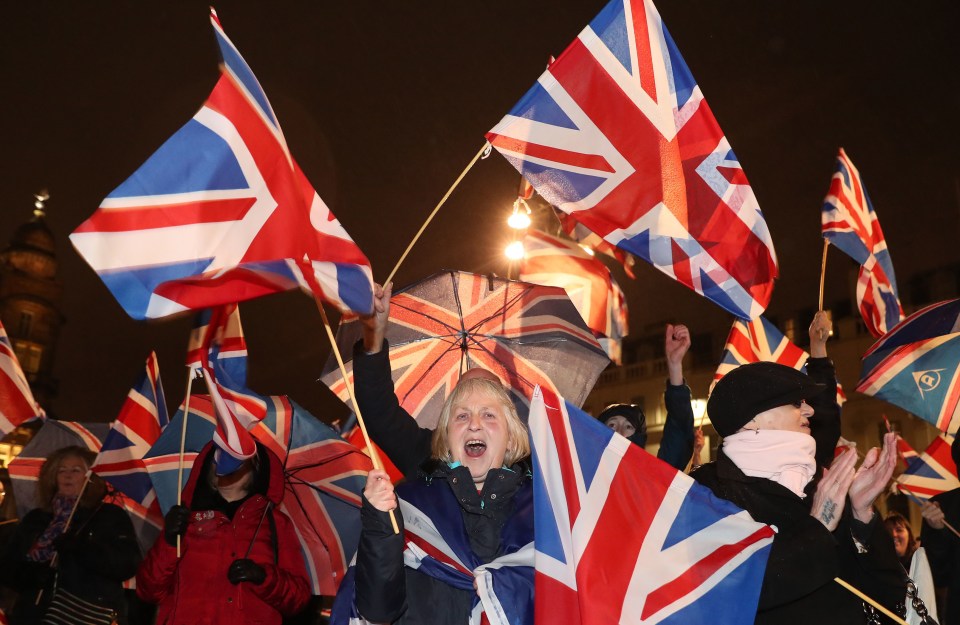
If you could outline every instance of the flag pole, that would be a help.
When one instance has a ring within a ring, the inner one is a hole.
[[[865,602],[869,604],[881,612],[896,623],[903,625],[909,625],[906,621],[890,611],[870,597],[866,595],[843,579],[837,577],[833,580],[842,586]]]
[[[473,158],[445,194],[427,218],[403,253],[395,266],[383,284],[387,284],[391,282],[399,268],[411,250],[439,210],[475,163],[486,154],[488,154],[492,146],[489,142],[485,142],[482,148]]]
[[[357,420],[366,445],[370,453],[370,457],[374,468],[378,470],[383,470],[383,465],[373,445],[368,433],[355,396],[352,384],[348,377],[343,359],[333,333],[332,328],[321,301],[318,287],[314,287],[314,298],[323,321],[324,327],[340,370],[346,388],[353,405]],[[389,510],[389,514],[394,533],[399,535],[399,527],[393,510]],[[305,274],[310,268],[302,268]],[[308,278],[308,282],[315,282]]]
[[[186,396],[184,403],[184,409],[183,420],[181,426],[181,432],[178,467],[177,496],[177,505],[180,506],[182,502],[182,493],[184,461],[184,453],[187,425],[192,388],[192,384],[195,378],[193,368],[188,368],[188,380]],[[178,534],[176,547],[177,549],[177,558],[181,558],[181,536]]]
[[[818,310],[823,311],[825,273],[829,243],[829,239],[824,238],[824,243],[822,257],[821,271],[819,293],[819,303]]]

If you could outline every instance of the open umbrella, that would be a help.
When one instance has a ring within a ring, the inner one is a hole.
[[[934,304],[915,312],[887,333],[865,353],[858,391],[890,402],[928,421],[945,433],[955,433],[960,423],[960,298]]]
[[[47,419],[28,443],[23,448],[20,453],[9,465],[9,472],[16,502],[18,516],[22,518],[29,511],[37,506],[35,499],[37,483],[41,466],[50,454],[61,448],[74,445],[86,448],[94,452],[98,452],[109,430],[109,425],[105,423],[83,423]]]
[[[492,370],[511,389],[516,403],[527,405],[536,385],[547,388],[581,407],[600,374],[610,361],[564,290],[557,287],[549,287],[456,271],[442,271],[393,294],[386,336],[390,345],[390,357],[395,389],[402,406],[419,421],[421,427],[435,428],[443,402],[466,369],[476,366]],[[336,342],[345,358],[351,358],[354,343],[362,336],[358,318],[345,318],[338,329]],[[327,361],[322,379],[349,406],[348,395],[336,363],[332,358]],[[347,362],[347,370],[352,382],[352,363]]]
[[[286,397],[270,397],[266,417],[251,429],[252,434],[284,462],[285,491],[279,509],[291,517],[300,542],[314,594],[333,595],[357,547],[360,527],[359,518],[360,495],[371,464],[369,458],[356,448],[339,438],[336,432]],[[177,473],[183,411],[182,407],[144,459],[164,514],[176,503]],[[212,438],[216,425],[209,396],[195,394],[191,398],[184,457],[184,484],[187,479],[197,454]]]

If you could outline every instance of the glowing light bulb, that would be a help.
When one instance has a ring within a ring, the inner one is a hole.
[[[505,254],[507,258],[513,261],[521,260],[524,256],[525,252],[522,241],[514,241],[507,246],[505,250]]]
[[[523,212],[517,211],[515,210],[510,216],[507,221],[508,226],[517,230],[522,230],[528,228],[531,224],[530,216]]]

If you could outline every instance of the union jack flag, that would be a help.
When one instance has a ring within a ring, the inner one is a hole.
[[[69,236],[73,244],[104,282],[129,315],[137,319],[161,317],[189,309],[210,307],[296,288],[314,291],[342,309],[368,313],[372,308],[372,276],[369,262],[320,198],[290,154],[278,122],[262,88],[212,12],[211,20],[223,60],[220,78],[207,101],[194,118],[169,139],[134,174],[107,197],[96,212]]]
[[[788,340],[773,323],[761,316],[751,321],[735,320],[731,329],[720,364],[715,374],[711,388],[726,374],[743,364],[762,361],[773,362],[789,366],[806,373],[805,363],[810,358],[809,354]],[[847,400],[839,381],[837,387],[837,403],[841,405]]]
[[[20,365],[10,341],[1,322],[0,325],[0,436],[5,435],[12,431],[22,423],[39,416],[44,416],[44,412],[34,398],[28,382]]]
[[[904,316],[899,300],[892,261],[876,213],[864,187],[858,171],[841,147],[837,159],[837,169],[832,177],[829,191],[824,201],[822,212],[822,233],[825,238],[861,265],[857,286],[856,297],[862,317],[869,331],[876,337],[880,337],[896,325]]]
[[[124,497],[122,503],[133,514],[158,527],[162,527],[162,517],[153,487],[143,461],[143,457],[157,440],[169,421],[156,354],[152,352],[146,362],[146,369],[137,382],[131,389],[117,419],[112,426],[91,469],[116,488]]]
[[[190,369],[202,371],[217,417],[217,429],[212,438],[216,445],[233,459],[240,460],[252,457],[256,452],[255,440],[248,430],[267,415],[267,399],[246,388],[247,360],[247,351],[239,316],[239,308],[236,303],[226,306],[202,311],[197,317],[188,348],[187,365]],[[220,454],[217,468],[226,474],[238,464]]]
[[[523,241],[525,253],[520,265],[519,279],[525,282],[563,288],[580,313],[585,322],[613,362],[620,364],[622,338],[628,334],[626,302],[622,291],[605,265],[574,242],[563,240],[538,231],[529,231]]]
[[[715,496],[691,478],[656,459],[594,419],[553,395],[535,393],[529,420],[534,465],[534,516],[536,543],[535,617],[537,623],[713,623],[721,613],[725,624],[754,623],[761,584],[774,533],[769,526],[753,521],[746,512]]]
[[[956,465],[953,460],[951,453],[951,447],[954,437],[941,433],[910,465],[895,481],[895,488],[906,492],[921,500],[925,500],[937,495],[960,487]]]
[[[621,264],[626,275],[632,279],[636,278],[633,269],[635,262],[635,256],[613,245],[578,222],[568,214],[554,209],[564,233],[573,239],[597,253],[600,253],[615,259]]]
[[[486,135],[489,142],[530,181],[543,198],[611,243],[652,263],[655,267],[739,317],[752,319],[761,314],[769,301],[777,271],[776,259],[769,231],[744,172],[651,0],[612,0],[502,120]]]

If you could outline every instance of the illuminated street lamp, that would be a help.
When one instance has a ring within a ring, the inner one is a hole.
[[[525,201],[521,198],[517,198],[514,203],[512,212],[507,221],[508,226],[516,230],[526,230],[531,224],[530,210]]]
[[[524,258],[525,251],[522,241],[515,241],[506,246],[505,253],[506,257],[512,261],[518,261]]]

